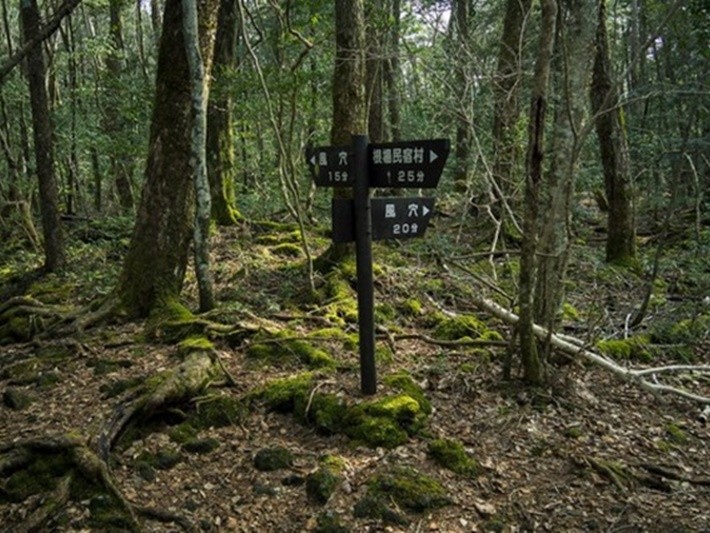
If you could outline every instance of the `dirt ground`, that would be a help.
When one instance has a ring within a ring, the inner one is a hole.
[[[577,361],[552,367],[552,384],[544,390],[528,390],[515,380],[506,383],[500,379],[504,347],[475,348],[446,346],[426,341],[426,316],[436,311],[433,301],[455,313],[474,312],[463,296],[425,282],[433,277],[434,261],[411,252],[404,266],[385,261],[376,286],[376,300],[396,304],[413,295],[422,295],[421,318],[413,321],[397,316],[384,326],[401,334],[391,358],[377,363],[380,378],[401,370],[411,373],[434,407],[423,431],[394,449],[367,448],[341,435],[326,435],[286,414],[271,412],[257,402],[236,424],[202,430],[199,437],[216,439],[218,446],[208,453],[188,453],[168,436],[169,421],[114,452],[111,465],[117,486],[130,503],[159,508],[183,517],[198,531],[293,532],[318,530],[321,516],[335,517],[343,529],[333,531],[371,532],[596,531],[710,531],[710,420],[700,404],[670,397],[656,398],[592,365]],[[143,338],[144,322],[128,322],[92,328],[82,338],[11,344],[0,347],[0,361],[31,359],[45,346],[63,343],[71,356],[56,364],[37,362],[37,372],[53,379],[22,383],[0,374],[0,443],[69,433],[88,437],[104,424],[125,396],[107,394],[113,385],[135,378],[147,378],[177,364],[177,346]],[[293,272],[279,268],[293,260],[269,254],[269,245],[255,246],[246,255],[224,236],[215,265],[221,306],[233,305],[235,316],[265,316],[304,335],[323,325],[312,318],[315,308],[299,303],[296,290],[288,307],[280,303]],[[391,465],[409,465],[439,481],[446,490],[450,505],[420,513],[398,508],[407,524],[355,517],[353,511],[373,475]],[[256,365],[246,357],[246,345],[215,339],[217,353],[237,384],[219,391],[237,399],[275,378],[298,373],[298,365]],[[340,363],[338,372],[318,376],[316,389],[360,401],[357,353],[335,340],[318,344]],[[315,504],[308,498],[301,479],[317,468],[320,456],[337,455],[345,461],[344,480],[326,504]],[[431,460],[427,444],[434,438],[457,438],[481,467],[479,475],[458,475]],[[45,530],[92,531],[88,501],[72,501],[49,521]],[[43,496],[33,496],[21,502],[8,502],[0,496],[0,530],[17,532]],[[276,446],[287,448],[296,458],[290,467],[270,472],[256,470],[253,459],[260,449]],[[141,454],[163,450],[178,452],[180,460],[169,469],[141,469]],[[20,409],[8,406],[8,391],[21,391],[31,396],[32,402]],[[177,531],[177,524],[144,519],[145,531]],[[487,325],[508,339],[509,327],[477,312]],[[710,391],[707,378],[697,377],[693,383],[699,393]],[[698,361],[708,363],[707,345],[695,347]],[[195,287],[188,286],[185,294],[189,303]],[[378,334],[378,347],[388,339]],[[343,326],[352,333],[354,324]]]

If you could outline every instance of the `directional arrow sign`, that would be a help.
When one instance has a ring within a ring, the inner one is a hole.
[[[350,147],[325,146],[314,148],[307,150],[306,155],[307,164],[311,170],[316,186],[333,186],[337,187],[352,186],[354,179],[354,175],[350,168],[350,164],[353,158]]]
[[[370,144],[369,149],[370,179],[370,186],[374,187],[413,188],[435,188],[438,183],[450,150],[450,141],[446,139],[433,139],[392,143]]]
[[[404,198],[397,197],[393,198],[371,198],[372,234],[373,240],[400,239],[407,239],[423,236],[427,228],[434,209],[435,198],[424,198],[420,197]],[[353,201],[349,199],[335,198],[332,201],[332,218],[333,222],[332,237],[334,242],[350,242],[355,241]]]

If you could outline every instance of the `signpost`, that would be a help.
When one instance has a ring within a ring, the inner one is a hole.
[[[416,238],[423,235],[433,213],[435,199],[427,197],[370,198],[370,187],[401,188],[433,188],[437,186],[450,149],[449,139],[420,140],[392,143],[369,144],[366,136],[352,135],[352,146],[344,147],[325,146],[307,150],[306,159],[317,186],[353,187],[353,199],[333,198],[332,203],[332,235],[335,242],[356,242],[356,253],[361,389],[364,394],[374,394],[376,390],[374,315],[374,292],[372,268],[372,240]]]

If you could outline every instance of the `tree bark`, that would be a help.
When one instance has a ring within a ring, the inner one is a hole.
[[[387,96],[387,105],[390,134],[392,142],[401,140],[400,99],[399,89],[400,67],[399,57],[400,41],[400,28],[401,6],[400,0],[392,0],[391,5],[391,12],[390,16],[392,23],[388,37],[387,56],[384,66],[384,79]]]
[[[45,261],[44,267],[49,273],[59,270],[65,265],[65,254],[63,237],[58,208],[58,196],[54,165],[53,142],[45,80],[46,76],[42,48],[38,46],[31,46],[27,54],[28,76],[32,114],[35,155],[39,187],[41,215],[44,238]],[[22,24],[26,43],[39,42],[40,28],[40,17],[36,0],[21,0],[21,8]]]
[[[531,0],[507,0],[506,9],[493,87],[494,110],[492,131],[494,156],[492,166],[493,178],[497,184],[497,188],[507,199],[513,197],[518,186],[518,176],[520,153],[518,139],[516,139],[516,127],[520,114],[519,100],[522,74],[521,57],[524,26],[531,8]]]
[[[192,128],[190,78],[185,50],[185,43],[182,27],[182,8],[179,0],[168,0],[165,8],[157,68],[155,101],[152,120],[145,182],[133,234],[125,260],[117,289],[117,293],[126,312],[133,316],[147,316],[153,308],[168,303],[179,295],[185,275],[193,219],[194,197],[190,169],[191,138]],[[198,4],[200,49],[205,63],[205,73],[210,72],[218,2],[214,0],[203,0]]]
[[[459,92],[456,99],[459,107],[455,109],[456,132],[455,151],[454,187],[460,191],[466,191],[471,164],[472,123],[471,100],[470,95],[471,91],[469,73],[470,58],[469,37],[470,32],[471,4],[470,0],[455,0],[454,24],[455,36],[453,46],[454,57],[452,59],[455,66],[456,86]]]
[[[196,198],[196,211],[194,225],[194,246],[195,268],[199,291],[200,311],[205,312],[214,308],[214,300],[213,287],[210,270],[210,241],[209,236],[211,213],[211,204],[210,191],[206,167],[207,97],[208,93],[204,65],[199,45],[199,32],[197,8],[195,0],[182,0],[183,18],[183,29],[188,68],[191,83],[192,125],[190,159],[190,166]]]
[[[538,236],[538,215],[540,191],[542,179],[544,148],[544,133],[551,59],[554,47],[557,5],[555,0],[543,0],[540,34],[531,99],[528,129],[528,147],[526,161],[526,179],[524,204],[525,212],[519,283],[520,289],[519,301],[520,311],[519,333],[524,379],[530,385],[541,385],[545,380],[545,365],[538,353],[533,328],[533,295],[536,273],[536,259]]]
[[[601,161],[603,169],[606,195],[609,208],[607,224],[606,261],[614,263],[627,263],[635,258],[635,232],[632,201],[632,190],[630,182],[630,167],[628,145],[624,126],[623,109],[619,105],[620,100],[617,87],[612,83],[609,49],[606,27],[606,0],[600,0],[596,41],[596,45],[591,92],[591,103],[599,145]]]
[[[233,134],[233,104],[230,88],[220,81],[222,76],[236,67],[237,13],[236,0],[221,0],[214,53],[214,74],[217,84],[210,92],[207,115],[207,170],[211,191],[212,217],[218,225],[228,226],[236,224],[241,217],[235,206],[236,161]]]
[[[538,274],[536,282],[534,320],[551,330],[555,329],[558,315],[564,299],[564,281],[566,273],[569,247],[569,227],[575,176],[577,171],[580,145],[583,140],[579,136],[586,108],[586,92],[590,81],[594,42],[594,27],[596,0],[561,0],[558,27],[558,43],[554,60],[552,85],[556,94],[556,102],[551,147],[551,164],[545,181],[538,260]]]

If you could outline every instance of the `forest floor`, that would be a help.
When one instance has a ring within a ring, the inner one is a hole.
[[[448,219],[436,219],[426,240],[375,245],[379,389],[375,399],[394,393],[386,377],[406,372],[421,389],[432,408],[402,445],[375,447],[309,422],[310,400],[303,417],[271,410],[259,401],[243,401],[275,380],[308,370],[299,358],[258,359],[250,349],[268,329],[309,344],[331,356],[336,363],[314,371],[310,394],[331,394],[352,404],[371,400],[360,393],[357,349],[348,341],[356,331],[352,269],[343,274],[349,294],[336,294],[328,278],[317,274],[314,283],[322,299],[309,296],[308,274],[292,227],[221,229],[213,244],[218,308],[208,319],[225,326],[248,322],[261,324],[258,331],[229,336],[207,333],[235,385],[210,387],[204,395],[164,413],[145,430],[121,441],[111,455],[110,469],[119,490],[130,503],[162,509],[201,531],[287,532],[308,531],[467,531],[710,531],[710,422],[701,404],[669,396],[655,397],[593,365],[579,361],[551,365],[551,386],[535,391],[501,377],[504,357],[511,327],[478,311],[466,295],[489,293],[488,283],[512,294],[517,266],[516,256],[480,256],[483,239],[462,238]],[[80,336],[7,343],[0,348],[0,444],[69,434],[88,439],[108,421],[134,385],[175,366],[181,356],[176,341],[146,333],[146,321],[116,322],[89,329]],[[709,312],[702,299],[710,295],[707,236],[703,252],[669,253],[655,285],[653,305],[641,328],[646,345],[609,354],[625,364],[643,366],[684,363],[710,364]],[[603,243],[590,233],[587,244],[574,247],[563,330],[594,345],[598,339],[623,338],[625,318],[641,301],[649,270],[605,266],[599,257]],[[22,291],[45,303],[76,310],[107,293],[115,281],[128,237],[127,228],[73,230],[72,265],[66,273],[29,282]],[[413,504],[396,492],[379,494],[391,512],[379,515],[354,511],[379,477],[397,467],[409,467],[442,485],[444,493]],[[199,428],[196,438],[207,446],[191,448],[176,438],[175,426],[212,395],[230,398],[243,408],[230,423]],[[41,529],[57,531],[121,530],[121,523],[100,522],[96,498],[73,498],[45,520]],[[19,531],[46,495],[13,496],[10,477],[0,480],[0,531]],[[323,464],[323,456],[337,456],[339,482],[325,503],[314,501],[305,480]],[[436,462],[431,449],[437,438],[460,442],[476,467],[457,473]],[[15,252],[0,269],[2,299],[18,289],[17,272],[31,264],[32,254]],[[264,472],[254,466],[258,452],[283,447],[293,455],[284,467]],[[462,343],[441,324],[461,316],[477,319]],[[708,397],[710,380],[706,375],[679,375],[680,384]],[[179,525],[141,518],[145,531],[176,531]],[[195,281],[189,274],[183,300],[189,309],[196,308]],[[310,239],[314,256],[329,244],[323,236]],[[467,343],[471,336],[492,343]],[[652,255],[652,241],[641,252]],[[175,458],[161,464],[157,457]]]

